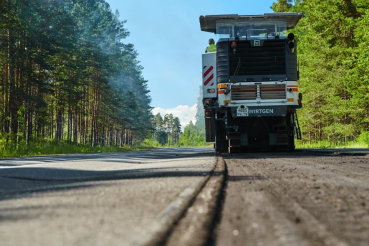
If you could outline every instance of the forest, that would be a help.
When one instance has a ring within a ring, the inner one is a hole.
[[[299,117],[303,133],[302,143],[309,143],[324,142],[328,145],[332,143],[337,144],[343,144],[354,141],[362,142],[369,146],[369,4],[368,0],[331,0],[327,1],[313,0],[277,0],[271,8],[276,12],[300,12],[305,15],[293,31],[297,40],[297,48],[299,63],[300,78],[299,83],[303,96],[303,109],[299,111]]]
[[[152,129],[152,117],[149,92],[147,82],[142,75],[142,68],[138,60],[134,46],[122,42],[130,34],[124,27],[125,21],[120,21],[118,12],[112,13],[110,6],[103,0],[0,0],[0,145],[17,147],[46,139],[51,141],[94,146],[113,145],[117,146],[130,145],[141,142]]]
[[[179,119],[171,114],[153,116],[147,80],[142,77],[143,68],[137,58],[138,54],[133,44],[127,44],[124,39],[129,36],[129,31],[124,27],[125,21],[120,21],[118,12],[113,13],[108,3],[103,0],[27,0],[0,0],[0,148],[1,152],[0,157],[41,154],[101,151],[103,146],[136,146],[143,143],[150,146],[184,146],[205,144],[202,126],[191,124],[185,128],[183,136]],[[201,107],[197,123],[203,118]],[[113,148],[109,151],[119,151],[119,148]]]

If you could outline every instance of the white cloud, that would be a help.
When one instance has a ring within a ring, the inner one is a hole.
[[[197,104],[195,104],[191,106],[185,105],[181,105],[177,106],[174,108],[167,108],[155,107],[152,111],[154,115],[160,113],[163,118],[165,114],[173,114],[174,117],[178,117],[180,121],[183,130],[185,126],[187,126],[191,120],[194,124],[196,121],[195,117],[196,115],[196,110]]]

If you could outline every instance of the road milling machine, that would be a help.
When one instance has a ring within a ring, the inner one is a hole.
[[[295,149],[294,138],[301,139],[301,133],[296,112],[297,109],[302,107],[302,95],[299,91],[298,84],[299,75],[296,51],[297,44],[294,35],[291,31],[302,17],[302,13],[273,13],[260,15],[212,15],[200,16],[200,25],[202,31],[214,33],[216,37],[216,52],[202,54],[203,100],[205,113],[206,141],[213,142],[216,150],[220,152],[238,152],[246,150],[264,150],[268,151],[291,150]]]

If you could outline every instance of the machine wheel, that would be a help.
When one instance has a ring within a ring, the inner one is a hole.
[[[288,114],[286,118],[286,122],[289,135],[290,134],[292,134],[292,136],[288,136],[288,151],[294,151],[295,149],[295,139],[293,129],[293,121],[291,115],[292,114]]]
[[[225,127],[223,122],[216,122],[216,127],[215,144],[215,150],[218,152],[223,153],[228,151],[228,145],[226,139],[226,134]]]
[[[288,141],[288,150],[290,151],[294,151],[295,149],[295,147],[294,136],[289,136]]]

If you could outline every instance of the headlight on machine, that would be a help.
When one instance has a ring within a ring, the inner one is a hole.
[[[215,93],[216,91],[216,89],[212,88],[214,89],[207,89],[207,92],[210,93]]]

